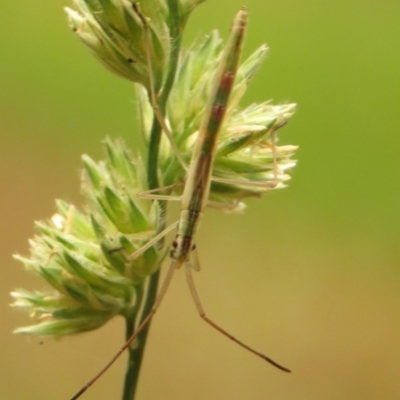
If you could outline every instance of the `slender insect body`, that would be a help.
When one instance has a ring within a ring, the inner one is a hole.
[[[224,73],[221,79],[220,88],[222,90],[229,91],[232,86],[234,82],[235,76],[235,75],[232,71],[228,71]]]
[[[236,19],[219,68],[216,75],[215,91],[203,120],[194,149],[191,162],[182,197],[181,210],[178,231],[170,255],[172,259],[179,262],[174,267],[179,268],[182,262],[189,261],[194,236],[203,210],[207,203],[211,182],[212,166],[217,146],[217,139],[223,123],[226,112],[228,100],[231,93],[238,66],[247,18],[247,11],[242,10]]]
[[[190,258],[190,254],[194,247],[194,238],[198,225],[202,213],[198,211],[188,210],[182,210],[181,213],[177,233],[173,242],[170,254],[171,259],[177,262],[175,265],[175,268],[179,269],[183,263],[189,262]]]
[[[185,265],[187,281],[191,294],[200,317],[212,327],[242,347],[280,369],[287,372],[291,371],[240,341],[207,317],[200,302],[191,273],[190,255],[194,248],[194,239],[203,211],[207,204],[211,182],[212,167],[217,145],[217,139],[222,127],[237,71],[247,19],[247,10],[244,6],[236,16],[221,60],[215,77],[214,90],[211,94],[210,101],[206,109],[194,148],[191,161],[182,196],[180,217],[176,236],[172,244],[170,255],[172,262],[152,308],[149,314],[144,318],[130,338],[108,364],[84,387],[70,400],[76,400],[106,371],[146,326],[156,312],[165,294],[173,276],[174,271]],[[133,7],[138,14],[143,23],[148,44],[148,28],[146,20],[135,3]],[[167,228],[151,240],[150,245],[154,245],[164,235],[169,232],[171,228]],[[149,247],[149,242],[141,248],[140,253]],[[151,71],[150,57],[148,53],[149,71]],[[154,111],[158,110],[158,104],[153,104]],[[165,129],[166,123],[160,123]],[[132,257],[139,252],[135,252]]]
[[[210,117],[210,122],[209,126],[212,127],[212,125],[216,125],[217,127],[218,128],[223,117],[224,117],[226,109],[226,106],[221,104],[216,104],[215,106],[214,104]],[[216,141],[213,141],[214,146],[215,148]],[[211,144],[211,139],[210,142]]]
[[[185,262],[189,261],[194,239],[202,213],[206,205],[209,193],[212,162],[212,157],[202,151],[197,158],[192,161],[183,193],[180,216],[177,233],[169,256],[174,260]]]

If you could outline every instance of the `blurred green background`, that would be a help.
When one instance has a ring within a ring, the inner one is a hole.
[[[400,343],[400,197],[398,152],[400,147],[399,122],[400,86],[400,2],[396,0],[332,1],[246,0],[251,15],[245,50],[246,54],[265,41],[272,50],[245,98],[248,103],[272,98],[276,102],[293,101],[298,103],[298,113],[280,133],[281,144],[299,144],[298,163],[289,188],[249,202],[245,214],[229,216],[210,210],[203,219],[198,241],[203,271],[195,276],[207,313],[233,334],[294,370],[291,376],[280,372],[239,348],[206,326],[196,315],[182,273],[178,273],[152,326],[137,399],[233,399],[316,400],[399,399]],[[104,70],[69,30],[62,7],[71,4],[66,0],[30,3],[3,1],[0,19],[0,82],[1,268],[0,273],[1,399],[66,399],[98,371],[123,342],[123,322],[117,319],[98,331],[57,341],[32,339],[11,334],[15,327],[30,324],[27,315],[8,308],[10,290],[18,287],[44,289],[46,285],[26,272],[10,255],[29,252],[27,240],[34,234],[33,221],[49,217],[54,213],[55,197],[81,204],[79,189],[80,154],[87,153],[97,159],[103,156],[100,141],[107,135],[124,138],[135,150],[142,145],[135,135],[134,97],[131,85]],[[191,16],[185,42],[218,27],[225,38],[232,18],[244,0],[210,0]],[[120,399],[124,363],[121,359],[83,398],[87,399]]]

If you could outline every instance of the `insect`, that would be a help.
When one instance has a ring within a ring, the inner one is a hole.
[[[179,221],[167,228],[135,253],[130,256],[131,260],[136,257],[158,241],[163,236],[177,226],[177,232],[170,252],[171,264],[152,308],[150,312],[138,327],[131,337],[107,365],[70,400],[76,400],[105,372],[132,342],[149,322],[156,312],[167,290],[175,271],[183,266],[185,267],[187,281],[191,294],[200,317],[212,327],[242,347],[287,373],[291,371],[250,347],[230,334],[206,316],[197,293],[192,275],[192,269],[196,269],[196,264],[190,262],[192,253],[195,249],[194,239],[198,226],[199,221],[207,204],[210,188],[212,167],[217,145],[218,135],[221,129],[238,67],[244,35],[247,23],[247,8],[242,8],[235,16],[226,46],[215,77],[215,84],[199,132],[192,156],[181,199],[181,208]],[[148,35],[146,20],[134,4],[134,9],[139,14]],[[167,129],[166,124],[160,121],[163,129]],[[151,75],[151,64],[148,56],[149,70]],[[154,90],[151,98],[155,99]],[[153,112],[157,113],[156,105]],[[164,198],[162,195],[157,198]]]

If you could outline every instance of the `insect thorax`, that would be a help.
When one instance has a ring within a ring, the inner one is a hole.
[[[178,233],[173,241],[170,253],[170,257],[175,260],[179,263],[184,263],[190,260],[190,253],[194,248],[193,240],[193,236],[183,235]]]

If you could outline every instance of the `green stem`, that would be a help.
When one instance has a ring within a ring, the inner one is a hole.
[[[125,382],[122,400],[130,400],[134,399],[139,376],[141,363],[143,358],[147,336],[150,326],[148,323],[138,336],[137,340],[140,345],[136,348],[129,348],[129,354],[128,363],[125,375]],[[146,297],[142,299],[145,303],[143,309],[143,316],[147,316],[149,313],[154,303],[156,297],[159,277],[159,273],[155,273],[150,277],[147,295]],[[130,338],[136,328],[135,323],[135,315],[130,318],[126,318],[126,341]]]
[[[142,355],[141,346],[137,348],[130,346],[127,350],[129,355],[128,358],[128,363],[125,374],[125,381],[123,394],[122,399],[125,400],[130,400],[134,399],[138,379],[140,370],[140,363]],[[134,332],[135,328],[135,321],[137,313],[138,312],[143,301],[143,286],[139,285],[136,289],[136,303],[130,315],[126,317],[125,322],[125,339],[126,341],[131,337]],[[140,337],[137,339],[140,340]]]
[[[159,97],[158,106],[162,115],[165,115],[166,106],[168,98],[174,82],[177,67],[179,59],[179,55],[181,43],[181,33],[178,0],[168,0],[169,13],[170,17],[170,25],[171,47],[168,72],[162,92]],[[154,117],[149,143],[148,158],[147,170],[149,189],[154,189],[159,187],[158,176],[158,156],[162,130],[157,118]]]
[[[148,324],[141,332],[138,336],[137,343],[142,344],[135,348],[131,347],[128,348],[128,363],[125,374],[125,382],[122,400],[130,400],[134,399],[139,376],[141,363],[143,358],[146,340],[150,324]],[[135,324],[138,311],[143,306],[142,316],[147,316],[149,313],[154,303],[156,297],[159,277],[159,273],[154,273],[149,279],[149,283],[146,295],[144,297],[143,286],[138,286],[136,294],[137,296],[137,304],[130,316],[126,318],[125,322],[126,326],[125,333],[125,339],[127,342],[134,332],[138,324]]]
[[[168,0],[170,23],[171,49],[168,71],[164,85],[158,101],[158,106],[162,115],[165,115],[167,101],[174,82],[178,63],[181,41],[181,30],[178,0]],[[123,400],[133,400],[134,398],[136,389],[148,333],[150,326],[150,322],[142,331],[137,338],[139,345],[136,349],[129,349],[129,356],[124,385]],[[159,187],[158,174],[158,161],[159,149],[162,131],[157,118],[153,117],[153,121],[149,143],[147,167],[148,184],[149,190],[154,189]],[[126,319],[126,341],[132,335],[136,328],[150,312],[156,298],[159,278],[159,270],[149,278],[147,295],[139,300],[141,305],[144,300],[143,311],[139,322],[136,318],[136,313],[130,317]],[[160,214],[158,232],[162,231],[165,227],[166,215],[166,202],[159,202],[160,208]],[[160,240],[159,247],[162,248],[164,242]]]

